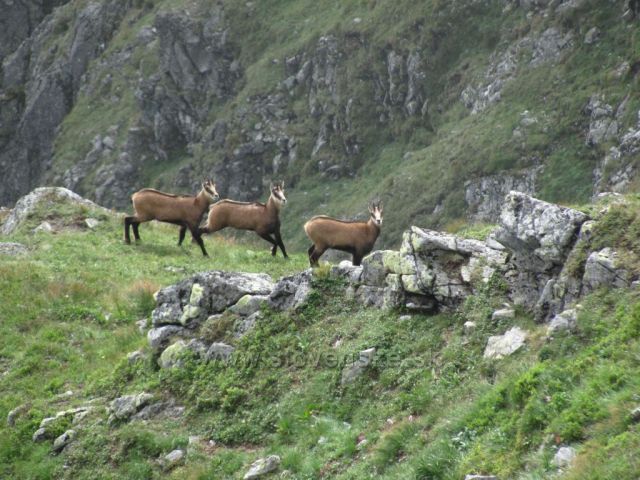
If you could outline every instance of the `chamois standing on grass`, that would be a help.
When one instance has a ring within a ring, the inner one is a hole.
[[[203,215],[212,203],[219,198],[215,184],[212,180],[208,180],[202,184],[202,190],[195,196],[182,196],[165,193],[154,189],[146,188],[135,193],[131,196],[135,214],[124,218],[124,239],[126,243],[130,244],[130,226],[132,226],[136,242],[140,240],[138,229],[140,223],[144,223],[153,220],[179,225],[180,229],[178,245],[182,244],[188,227],[192,237],[199,245],[204,256],[208,256],[199,229],[199,224]]]
[[[344,251],[352,254],[352,263],[356,266],[361,264],[362,258],[372,250],[381,228],[383,207],[382,202],[370,203],[368,210],[370,214],[368,222],[338,220],[327,216],[315,216],[304,225],[305,234],[312,240],[313,244],[308,250],[310,265],[316,268],[319,264],[319,259],[327,249],[334,249]]]
[[[271,253],[274,257],[279,246],[284,257],[288,258],[280,233],[280,225],[279,212],[283,205],[287,202],[284,191],[284,182],[272,183],[270,188],[271,194],[266,204],[255,202],[241,202],[225,199],[218,202],[210,208],[206,226],[200,229],[201,233],[213,233],[227,227],[231,227],[243,230],[251,230],[273,245]]]

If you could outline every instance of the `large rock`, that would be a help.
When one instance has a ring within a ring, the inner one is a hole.
[[[518,327],[514,327],[502,335],[489,337],[484,353],[484,358],[499,359],[511,355],[523,346],[527,337],[527,332],[526,332]]]
[[[217,342],[212,344],[209,348],[206,353],[205,358],[210,361],[221,361],[226,362],[230,358],[232,354],[235,350],[235,348],[229,345],[222,343]]]
[[[562,306],[562,302],[554,298],[553,288],[577,240],[580,227],[589,218],[585,214],[576,210],[545,202],[519,192],[512,192],[506,197],[498,229],[492,233],[492,240],[502,245],[509,254],[509,264],[504,277],[509,285],[511,299],[514,303],[536,311],[536,318],[542,320]]]
[[[620,288],[629,286],[631,281],[631,276],[628,270],[621,267],[617,252],[608,247],[599,251],[591,253],[588,258],[585,267],[583,279],[583,293],[588,293],[601,287]]]
[[[42,187],[37,188],[27,195],[23,197],[16,203],[15,207],[0,229],[0,233],[6,235],[14,233],[27,218],[37,210],[47,210],[50,206],[63,203],[72,204],[107,212],[107,210],[67,189],[59,187]]]
[[[114,399],[110,404],[108,410],[110,414],[109,423],[113,423],[117,421],[126,421],[152,401],[153,395],[143,392],[142,393],[133,395],[127,395]]]
[[[475,292],[476,286],[488,281],[496,271],[502,271],[506,267],[507,257],[505,252],[489,247],[485,242],[463,238],[450,234],[413,227],[404,233],[399,258],[410,258],[416,273],[412,275],[401,275],[401,280],[405,290],[410,293],[426,295],[435,298],[440,305],[446,307],[455,307],[467,296]]]
[[[577,237],[580,226],[588,219],[587,215],[576,210],[545,202],[534,198],[523,193],[513,191],[506,196],[500,219],[499,229],[495,233],[496,240],[514,253],[517,263],[528,271],[537,272],[542,272],[562,266]]]
[[[303,305],[306,301],[311,292],[312,271],[310,269],[303,272],[280,279],[275,286],[269,297],[269,305],[273,308],[279,310],[284,310],[295,309]]]
[[[201,273],[159,291],[156,295],[156,308],[152,313],[153,325],[181,325],[194,328],[211,315],[221,312],[235,304],[244,296],[265,296],[270,294],[275,287],[269,275],[263,274],[215,271]]]

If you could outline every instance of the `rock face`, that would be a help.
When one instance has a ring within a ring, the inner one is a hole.
[[[610,248],[605,248],[601,250],[590,254],[586,262],[583,280],[583,292],[588,293],[601,287],[615,287],[620,288],[630,286],[630,273],[619,265],[619,261],[617,257],[617,253]]]
[[[46,16],[39,25],[30,24],[29,20],[39,20],[55,6],[66,2],[42,2],[40,7],[25,7],[25,2],[12,2],[9,18],[3,15],[3,20],[14,21],[22,17],[23,24],[13,23],[6,30],[22,29],[17,38],[29,35],[11,55],[4,59],[0,89],[21,94],[2,95],[3,118],[9,126],[0,144],[0,168],[8,179],[0,184],[0,203],[4,204],[12,202],[38,184],[51,157],[53,144],[59,125],[72,108],[84,74],[89,64],[103,49],[115,31],[128,8],[126,2],[110,1],[88,4],[77,15],[72,25],[66,25],[74,32],[58,54],[51,47],[51,39],[57,35],[57,23],[52,15]],[[12,42],[2,43],[3,49]]]
[[[490,176],[468,181],[465,184],[465,200],[467,204],[470,217],[473,221],[482,222],[494,222],[498,220],[502,209],[504,198],[510,191],[517,191],[532,195],[535,193],[536,185],[536,178],[540,169],[534,168],[513,174],[503,174]]]

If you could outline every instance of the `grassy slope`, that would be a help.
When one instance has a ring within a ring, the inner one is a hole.
[[[278,453],[291,478],[460,479],[467,473],[493,473],[502,478],[547,479],[555,469],[549,463],[558,444],[572,444],[580,451],[576,466],[565,478],[634,479],[640,465],[640,431],[627,414],[637,404],[640,381],[636,374],[640,352],[640,299],[637,292],[599,292],[584,300],[576,333],[545,340],[543,328],[519,311],[515,319],[492,323],[490,313],[503,302],[501,281],[495,278],[478,296],[470,298],[457,314],[399,320],[400,312],[365,310],[345,299],[342,284],[319,277],[310,304],[294,314],[271,313],[237,345],[234,365],[186,363],[185,368],[159,372],[152,361],[129,366],[125,354],[146,344],[133,323],[153,309],[152,292],[189,274],[209,268],[270,272],[274,277],[304,268],[304,257],[295,254],[290,262],[271,258],[263,244],[247,245],[207,241],[212,259],[203,259],[194,245],[176,248],[174,227],[142,226],[143,246],[123,246],[119,222],[105,218],[96,232],[78,231],[53,235],[19,234],[9,239],[22,241],[34,249],[28,257],[0,259],[3,320],[0,324],[0,419],[16,406],[30,401],[32,411],[19,417],[15,429],[0,426],[0,476],[11,478],[240,478],[252,461],[265,454]],[[33,444],[30,437],[43,417],[95,397],[99,405],[116,396],[146,390],[159,397],[176,398],[187,407],[187,417],[181,422],[164,421],[109,427],[96,415],[64,456],[50,456],[48,444]],[[597,238],[627,252],[627,263],[637,262],[638,207],[635,203],[628,207],[614,207],[596,227]],[[526,349],[500,362],[483,360],[482,353],[489,335],[503,332],[513,324],[532,332]],[[362,349],[376,346],[377,362],[354,385],[340,386],[340,362]],[[154,460],[177,447],[183,447],[194,433],[215,441],[216,446],[190,451],[187,465],[163,474]],[[43,213],[55,221],[60,215],[72,224],[78,223],[88,212],[65,209]],[[479,325],[474,334],[464,336],[461,325],[471,319]],[[209,338],[229,340],[225,331],[209,331]],[[56,395],[70,389],[76,393],[71,400],[56,399]],[[169,266],[185,268],[180,274],[166,270]]]
[[[618,79],[611,73],[622,61],[635,58],[640,47],[637,26],[620,21],[619,3],[586,0],[576,10],[546,18],[539,15],[528,21],[522,8],[503,13],[504,1],[476,2],[471,6],[458,2],[393,0],[324,2],[268,0],[254,3],[250,14],[244,2],[224,1],[225,12],[245,75],[234,98],[211,107],[211,120],[228,117],[252,95],[272,92],[284,77],[282,59],[302,51],[312,53],[321,35],[336,34],[342,51],[338,80],[338,103],[344,105],[349,97],[357,98],[352,120],[363,149],[360,157],[350,160],[359,166],[355,178],[336,181],[319,179],[310,152],[319,126],[308,114],[307,92],[300,88],[290,102],[296,117],[290,128],[298,140],[300,164],[287,173],[290,215],[283,226],[286,236],[299,246],[305,241],[301,226],[310,215],[325,213],[347,217],[361,214],[368,199],[379,194],[386,200],[387,220],[380,244],[393,247],[408,223],[442,227],[458,223],[465,211],[463,184],[468,178],[540,164],[547,165],[538,184],[539,196],[550,201],[585,202],[591,194],[592,170],[609,145],[591,149],[583,145],[588,119],[582,111],[592,93],[601,93],[615,107],[638,83],[631,75]],[[103,71],[93,83],[99,86],[101,75],[112,74],[111,88],[97,89],[97,94],[79,94],[78,103],[64,123],[56,143],[54,161],[57,170],[84,157],[95,134],[104,134],[109,125],[120,125],[119,136],[123,136],[138,116],[133,95],[140,75],[149,75],[158,67],[157,50],[140,44],[133,49],[130,61],[116,71]],[[526,67],[527,53],[515,79],[504,86],[502,101],[478,115],[470,115],[458,99],[465,85],[482,83],[492,52],[501,52],[529,32],[533,36],[552,26],[574,33],[574,47],[557,63],[534,68]],[[425,92],[430,106],[428,118],[407,119],[397,111],[391,119],[380,124],[378,106],[373,103],[375,76],[386,79],[385,55],[389,48],[405,54],[420,48],[427,73]],[[131,10],[104,55],[108,55],[131,43],[138,29],[150,24],[158,11],[186,7],[194,16],[207,16],[210,1],[190,2],[149,2]],[[183,152],[174,152],[168,162],[147,167],[145,182],[168,189],[178,167],[191,159]],[[538,119],[538,124],[525,130],[524,139],[515,139],[512,134],[525,109]],[[631,95],[621,130],[634,123],[640,100]],[[599,42],[593,45],[584,45],[581,38],[592,25],[603,31]],[[195,161],[220,162],[222,152],[195,150]],[[323,152],[324,159],[340,162],[343,154],[338,146]],[[349,41],[357,34],[366,41],[355,49]],[[65,12],[80,8],[81,0],[65,5]],[[91,193],[90,178],[83,187]],[[114,94],[122,99],[117,103],[110,99]]]

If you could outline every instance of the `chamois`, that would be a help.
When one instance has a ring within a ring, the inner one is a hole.
[[[255,231],[259,236],[272,244],[271,254],[275,256],[279,246],[284,257],[288,258],[280,233],[280,225],[279,212],[282,206],[287,201],[284,192],[284,182],[270,184],[270,196],[266,204],[255,202],[241,202],[225,199],[218,202],[212,206],[209,212],[206,226],[200,229],[201,233],[213,233],[227,227],[232,227],[238,229]]]
[[[319,259],[327,249],[334,249],[344,251],[353,255],[352,263],[356,266],[361,264],[362,258],[372,250],[380,231],[383,211],[382,202],[369,204],[370,217],[368,222],[348,221],[339,220],[326,216],[315,216],[304,225],[305,234],[314,242],[308,250],[310,265],[316,268],[319,264]]]
[[[204,256],[208,256],[199,229],[200,220],[209,206],[219,198],[215,184],[212,180],[208,180],[202,184],[202,190],[195,196],[182,196],[165,193],[154,189],[146,188],[135,193],[131,196],[135,214],[124,218],[124,239],[126,243],[130,243],[129,227],[132,226],[136,242],[140,240],[138,229],[139,224],[154,220],[179,225],[180,229],[178,245],[182,244],[187,228],[190,230],[192,237],[199,245]]]

